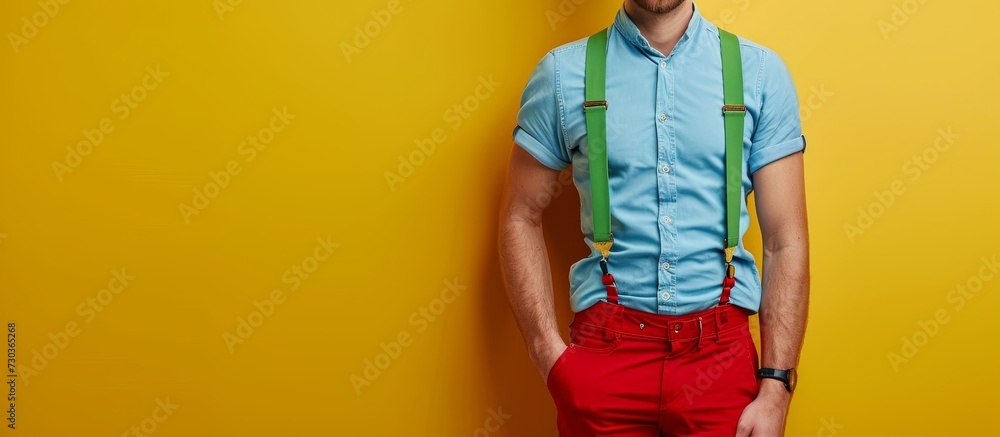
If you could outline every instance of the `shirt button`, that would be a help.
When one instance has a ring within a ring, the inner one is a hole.
[[[668,263],[664,263],[663,265],[663,269],[666,270],[668,270],[670,266],[670,264]]]
[[[664,292],[661,294],[661,298],[664,300],[668,300],[670,298],[670,294],[668,292]]]
[[[664,218],[663,216],[663,221],[665,224],[669,224],[673,221],[672,220],[669,216],[665,216]]]
[[[661,167],[662,172],[667,173],[671,170],[670,169],[668,166],[665,165]]]
[[[661,69],[665,69],[667,65],[666,61],[661,61],[660,66]]]
[[[660,121],[666,121],[667,119],[667,115],[663,113],[661,113],[658,118],[659,118]]]

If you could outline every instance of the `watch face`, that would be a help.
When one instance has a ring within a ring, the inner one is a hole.
[[[797,384],[797,373],[796,369],[792,368],[793,369],[789,369],[788,380],[789,378],[789,386],[792,392],[793,391],[794,391]]]

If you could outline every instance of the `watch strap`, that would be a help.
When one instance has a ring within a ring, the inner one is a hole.
[[[783,370],[771,368],[760,368],[757,373],[759,378],[766,378],[778,380],[784,384],[786,389],[790,392],[792,391],[791,382],[791,373],[792,369]]]

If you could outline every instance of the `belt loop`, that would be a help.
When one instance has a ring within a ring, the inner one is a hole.
[[[700,348],[700,344],[703,334],[703,322],[702,317],[698,317],[697,322],[698,320],[698,329],[699,327],[698,336],[695,346],[695,350],[698,351]]]
[[[720,317],[720,306],[715,306],[715,315],[714,319],[715,329],[715,341],[717,345],[720,341],[720,334],[721,328],[719,323]]]
[[[615,305],[611,307],[610,314],[604,326],[606,340],[613,340],[621,329],[622,323],[624,306],[620,305]]]

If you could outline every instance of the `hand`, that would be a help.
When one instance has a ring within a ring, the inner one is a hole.
[[[537,349],[532,355],[532,360],[535,364],[544,382],[547,384],[548,376],[553,366],[560,356],[565,352],[568,346],[560,339]]]
[[[784,433],[787,415],[791,397],[781,382],[771,379],[762,379],[760,394],[744,410],[738,422],[736,437],[783,437]]]

